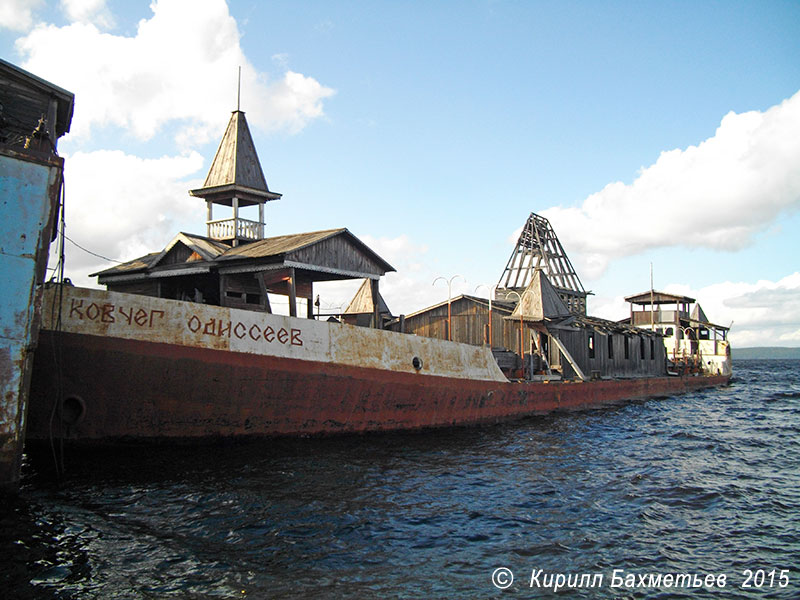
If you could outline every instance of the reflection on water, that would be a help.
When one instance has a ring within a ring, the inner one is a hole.
[[[7,501],[2,512],[0,586],[17,598],[201,598],[390,597],[423,598],[490,597],[502,593],[491,584],[494,569],[506,566],[516,577],[504,594],[548,598],[548,591],[529,587],[532,573],[604,573],[602,589],[561,590],[564,597],[713,597],[794,598],[800,596],[800,530],[800,361],[737,361],[735,382],[725,388],[612,408],[528,419],[505,425],[418,433],[236,443],[195,448],[133,447],[67,454],[68,478],[59,490],[49,482],[46,457],[26,466],[22,496]],[[613,569],[634,573],[674,573],[727,574],[727,589],[610,589]],[[789,586],[741,590],[744,569],[788,569]]]

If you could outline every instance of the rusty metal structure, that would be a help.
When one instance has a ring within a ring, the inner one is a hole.
[[[537,271],[543,270],[572,314],[587,315],[586,299],[588,295],[549,221],[544,217],[531,212],[518,239],[517,243],[497,284],[495,299],[503,300],[519,298],[533,278]]]
[[[100,442],[341,433],[413,429],[492,422],[556,410],[669,394],[725,383],[729,376],[668,377],[658,333],[585,317],[586,294],[547,220],[532,214],[507,267],[494,303],[470,295],[448,301],[394,321],[380,293],[378,281],[393,268],[345,228],[270,237],[265,237],[264,204],[281,196],[268,190],[242,111],[235,110],[203,187],[190,193],[207,201],[208,236],[180,233],[163,249],[96,274],[106,291],[55,285],[45,290],[45,317],[31,385],[30,438],[43,441],[54,435],[65,440]],[[363,283],[339,321],[321,321],[313,314],[313,283],[339,279],[363,279]],[[289,295],[291,313],[285,317],[272,312],[268,294]],[[217,222],[211,215],[215,204],[232,208],[233,218]],[[243,206],[259,207],[258,220],[243,220],[238,212]],[[306,297],[307,313],[300,315],[295,302]],[[54,352],[60,357],[57,370],[52,365]],[[605,330],[609,341],[599,341]]]
[[[533,414],[675,393],[725,383],[728,377],[636,377],[591,381],[509,381],[488,347],[364,327],[129,294],[79,288],[47,289],[44,306],[61,305],[62,321],[59,332],[50,316],[58,311],[46,309],[31,391],[29,437],[45,442],[52,433],[67,440],[101,443],[138,440],[187,440],[207,438],[344,433],[415,429],[496,422]],[[60,418],[50,427],[52,399],[60,393],[63,397]],[[51,366],[54,346],[61,347],[61,377]]]
[[[0,488],[14,490],[18,484],[26,427],[29,388],[34,350],[37,344],[41,311],[41,288],[45,275],[49,248],[58,214],[64,161],[56,155],[57,139],[70,128],[74,98],[72,94],[0,59],[0,277],[3,289],[3,301],[0,305]]]

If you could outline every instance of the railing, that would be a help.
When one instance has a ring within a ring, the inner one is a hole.
[[[647,310],[635,311],[633,313],[633,324],[639,326],[649,325],[651,321],[657,324],[664,323],[673,323],[676,319],[676,311],[672,310],[664,310],[654,309],[652,316],[649,307]],[[684,311],[680,311],[678,314],[678,319],[689,319],[689,314]]]
[[[208,237],[219,240],[241,239],[248,240],[256,240],[263,239],[264,229],[264,223],[239,218],[237,219],[224,219],[207,222],[208,228]]]

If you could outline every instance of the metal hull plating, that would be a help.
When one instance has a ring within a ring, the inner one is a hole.
[[[32,351],[36,343],[39,324],[41,301],[38,284],[44,279],[51,234],[57,209],[63,163],[61,158],[0,147],[0,278],[2,282],[2,302],[0,306],[0,487],[15,489],[18,483],[25,430],[25,420],[32,361]]]
[[[492,370],[491,355],[480,348],[414,336],[249,312],[88,290],[70,290],[62,304],[63,332],[43,331],[35,362],[30,408],[28,439],[45,439],[52,435],[84,440],[166,439],[315,434],[396,430],[495,422],[533,414],[674,394],[725,383],[728,377],[667,377],[581,382],[510,382]],[[421,357],[424,368],[417,370],[412,366],[412,356]],[[189,332],[177,341],[176,331]]]

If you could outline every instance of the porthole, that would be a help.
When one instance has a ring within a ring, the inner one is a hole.
[[[60,412],[60,417],[63,423],[69,426],[74,426],[80,423],[83,419],[86,413],[86,405],[81,397],[74,395],[69,395],[62,402]]]

